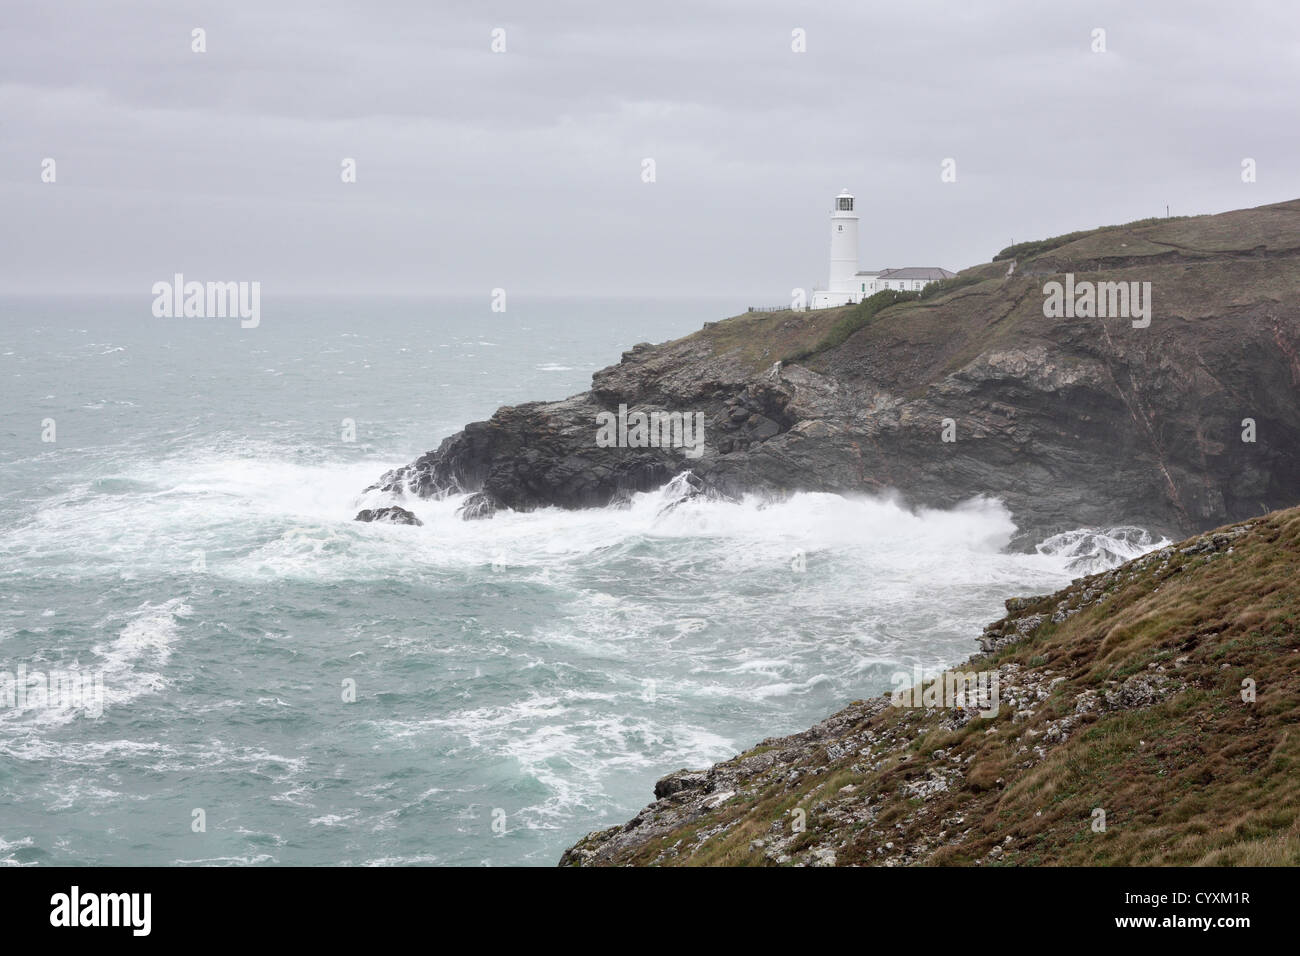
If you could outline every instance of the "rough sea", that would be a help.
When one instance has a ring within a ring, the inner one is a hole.
[[[501,405],[574,395],[637,341],[664,341],[744,309],[736,300],[510,300],[504,314],[482,299],[279,299],[266,294],[256,329],[232,319],[154,319],[148,297],[0,298],[0,864],[552,865],[576,838],[634,816],[664,773],[723,760],[769,736],[802,730],[851,701],[891,689],[891,674],[964,661],[1006,597],[1050,591],[1084,572],[1071,561],[1103,548],[1131,557],[1147,546],[1082,535],[1049,543],[1039,555],[1004,552],[1015,526],[1000,502],[974,499],[944,511],[913,511],[900,499],[801,494],[782,504],[689,502],[664,514],[660,491],[639,496],[628,510],[544,511],[461,522],[455,499],[409,503],[424,527],[355,523],[364,487]],[[93,677],[103,689],[98,706],[62,707],[5,700],[19,673]]]

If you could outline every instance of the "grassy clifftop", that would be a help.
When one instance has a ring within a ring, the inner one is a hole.
[[[961,707],[896,707],[885,697],[853,704],[805,733],[769,741],[710,770],[677,772],[658,782],[655,801],[627,825],[591,834],[564,855],[568,865],[1057,865],[1300,865],[1300,509],[1289,509],[1188,539],[1047,596],[1008,601],[1008,615],[985,630],[979,654],[959,670],[997,673],[1000,707],[990,718]]]
[[[1300,256],[1300,199],[1287,202],[1213,215],[1146,219],[1017,244],[998,253],[992,261],[964,269],[953,278],[927,287],[921,295],[901,294],[886,302],[879,295],[858,305],[818,311],[747,314],[713,324],[692,336],[709,340],[716,351],[746,362],[756,371],[778,360],[803,362],[819,370],[835,370],[874,351],[891,355],[890,364],[874,370],[887,382],[893,347],[900,344],[942,359],[919,369],[906,365],[906,380],[919,382],[954,370],[984,350],[1022,341],[1041,324],[1044,278],[1071,271],[1099,281],[1145,279],[1156,284],[1162,316],[1193,320],[1247,306],[1259,300],[1279,301],[1295,294],[1296,269],[1279,269],[1276,260]]]

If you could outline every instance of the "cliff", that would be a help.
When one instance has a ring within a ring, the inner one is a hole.
[[[487,517],[497,508],[604,506],[633,491],[647,490],[690,468],[702,493],[872,492],[896,488],[912,505],[947,506],[979,493],[1002,498],[1022,530],[1020,545],[1081,525],[1138,525],[1176,538],[1300,501],[1300,200],[1211,216],[1148,221],[1024,244],[916,296],[875,297],[859,306],[813,312],[750,313],[724,320],[674,342],[637,346],[593,378],[592,390],[561,401],[500,408],[488,421],[471,424],[410,465],[383,476],[373,488],[400,496],[474,492],[465,517]],[[619,408],[705,414],[704,454],[690,459],[682,448],[599,447],[597,417]],[[1150,325],[1139,327],[1128,317],[1044,317],[1045,285],[1068,274],[1079,281],[1149,283]]]
[[[978,638],[983,651],[958,671],[985,674],[997,695],[957,706],[924,695],[858,701],[804,733],[765,740],[744,754],[706,770],[675,772],[657,782],[654,801],[626,825],[591,834],[565,853],[561,865],[1300,865],[1300,508],[1263,516],[1150,553],[1116,569],[1081,579],[1052,596],[1008,600],[1008,614]]]

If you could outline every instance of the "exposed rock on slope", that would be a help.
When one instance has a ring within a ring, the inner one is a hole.
[[[1003,498],[1023,532],[1022,543],[1082,525],[1133,524],[1175,537],[1300,501],[1300,200],[1251,210],[1100,230],[1034,255],[1019,254],[1014,275],[999,261],[963,271],[939,296],[892,306],[870,317],[854,308],[740,315],[663,346],[638,345],[593,378],[592,390],[562,401],[503,408],[374,486],[401,495],[483,492],[482,507],[602,506],[631,491],[648,490],[687,468],[721,493],[809,490],[861,493],[896,488],[912,503],[944,507],[979,493]],[[639,411],[704,412],[708,424],[704,455],[691,461],[679,449],[596,447],[596,416],[624,404]],[[1151,282],[1151,326],[1136,329],[1128,318],[1044,318],[1044,282],[1067,271],[1091,281]],[[866,322],[838,345],[817,349],[833,326],[856,320]],[[954,422],[956,442],[941,442],[945,418]],[[1241,440],[1246,418],[1254,420],[1256,442]]]
[[[985,652],[957,670],[998,675],[997,713],[985,717],[970,706],[894,706],[889,696],[854,703],[806,732],[765,741],[744,754],[706,770],[678,771],[658,781],[654,801],[626,825],[591,834],[564,854],[562,865],[1177,864],[1300,865],[1300,509],[1290,509],[1161,549],[1049,596],[1008,600],[1008,614],[979,638]]]

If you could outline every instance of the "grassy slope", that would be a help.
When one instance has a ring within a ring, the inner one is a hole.
[[[1235,534],[1210,533],[1028,603],[999,623],[1004,632],[1040,612],[1048,616],[1035,632],[968,665],[1008,673],[1000,714],[963,723],[949,709],[897,708],[857,701],[837,717],[847,729],[836,738],[848,752],[832,758],[824,741],[793,759],[758,770],[726,803],[605,862],[679,865],[808,862],[811,848],[832,848],[837,863],[1148,865],[1152,864],[1300,865],[1300,508],[1264,515]],[[759,767],[778,753],[799,752],[789,739],[768,741],[727,764]],[[789,821],[796,806],[807,811],[807,832],[792,836]],[[1092,831],[1092,811],[1101,806],[1108,816],[1105,833]],[[1257,701],[1242,701],[1242,681],[1255,681]],[[1060,608],[1081,610],[1054,624],[1050,615]],[[925,792],[931,780],[943,780],[946,788]]]
[[[988,348],[1028,342],[1042,319],[1042,286],[1047,276],[1066,271],[1087,272],[1093,281],[1153,280],[1162,317],[1201,318],[1266,298],[1279,299],[1295,294],[1296,270],[1280,269],[1263,257],[1300,252],[1300,200],[1220,214],[1140,222],[1082,232],[1059,246],[1049,239],[1030,244],[1043,250],[1018,260],[1014,277],[1006,277],[1008,261],[994,261],[963,270],[945,284],[947,290],[918,302],[903,302],[866,317],[861,306],[812,311],[745,314],[713,324],[694,335],[711,341],[715,354],[733,353],[756,373],[776,361],[794,358],[820,371],[838,350],[829,336],[835,325],[862,318],[861,328],[840,347],[847,353],[916,353],[919,349],[936,360],[926,369],[891,361],[886,365],[906,371],[899,379],[914,383],[958,369]]]

